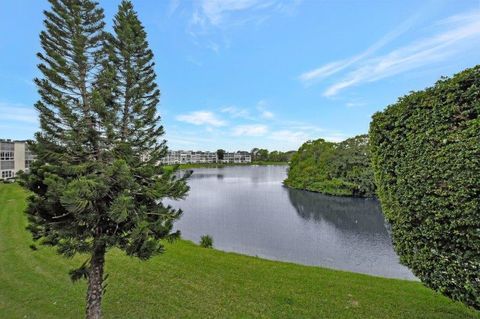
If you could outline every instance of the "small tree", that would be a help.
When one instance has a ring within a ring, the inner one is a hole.
[[[144,260],[164,250],[160,240],[177,238],[179,232],[171,233],[173,223],[182,212],[161,204],[164,198],[182,198],[188,190],[184,177],[178,179],[173,171],[165,170],[157,164],[166,151],[165,141],[159,140],[163,134],[156,111],[160,91],[156,87],[152,52],[148,48],[145,33],[130,2],[123,1],[115,18],[115,37],[104,33],[103,10],[93,1],[50,0],[52,8],[45,13],[45,29],[40,35],[43,52],[38,54],[42,62],[39,66],[44,78],[35,79],[41,98],[35,106],[39,112],[41,131],[36,134],[36,142],[31,146],[38,157],[30,169],[30,173],[23,175],[23,185],[32,192],[27,210],[29,222],[28,228],[41,244],[55,246],[59,254],[70,257],[78,253],[90,255],[84,264],[69,273],[73,280],[88,278],[86,318],[100,318],[103,289],[105,253],[110,247],[118,247],[130,255]]]
[[[259,149],[256,153],[255,160],[258,161],[268,161],[269,157],[269,151],[266,149]]]
[[[222,161],[224,158],[225,152],[226,151],[222,149],[218,149],[217,152],[217,157],[219,161]]]

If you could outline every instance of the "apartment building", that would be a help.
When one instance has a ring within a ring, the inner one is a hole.
[[[5,179],[14,178],[19,171],[27,171],[29,168],[31,163],[35,158],[34,154],[29,150],[26,141],[20,141],[0,139],[0,179]],[[225,152],[222,160],[219,160],[216,152],[204,151],[178,150],[176,151],[168,151],[167,155],[161,160],[161,163],[170,165],[174,164],[207,163],[250,163],[252,159],[251,155],[248,151]]]
[[[250,153],[245,151],[231,152],[225,152],[223,160],[219,160],[216,152],[204,151],[179,150],[177,151],[168,151],[167,155],[161,160],[161,164],[170,164],[211,163],[251,163],[251,157]]]
[[[189,151],[179,150],[177,151],[168,151],[168,152],[165,158],[163,158],[161,162],[164,164],[177,164],[198,163],[217,163],[217,156],[216,152],[202,151]]]
[[[27,171],[29,168],[31,163],[35,158],[28,148],[26,141],[20,141],[8,140],[0,139],[0,179],[5,179],[14,178],[19,171]]]
[[[249,152],[245,151],[238,151],[236,152],[227,152],[225,153],[222,161],[220,162],[227,163],[250,163],[251,161],[251,155]]]

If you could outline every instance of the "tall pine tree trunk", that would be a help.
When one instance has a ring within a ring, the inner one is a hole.
[[[103,293],[103,279],[105,256],[105,243],[97,243],[92,254],[88,282],[87,296],[86,313],[86,319],[101,319],[101,304]]]

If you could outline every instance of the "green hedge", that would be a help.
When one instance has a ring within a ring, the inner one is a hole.
[[[368,156],[368,139],[367,135],[361,135],[346,140],[340,143],[333,143],[320,139],[304,143],[294,155],[291,160],[287,179],[284,181],[285,185],[295,188],[324,193],[329,195],[370,197],[374,196],[375,190],[375,186],[373,180],[373,173]]]
[[[370,146],[377,191],[384,213],[392,227],[393,241],[402,263],[411,268],[414,274],[428,286],[454,299],[480,309],[480,101],[480,66],[460,72],[452,78],[442,78],[434,87],[405,96],[382,112],[374,115],[370,128]]]

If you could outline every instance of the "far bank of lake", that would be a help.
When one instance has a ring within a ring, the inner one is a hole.
[[[180,169],[207,168],[219,168],[235,166],[271,166],[285,166],[289,164],[286,162],[280,162],[258,161],[254,161],[256,162],[244,163],[194,163],[178,164]],[[172,169],[173,169],[174,165],[166,165],[167,168]]]
[[[187,198],[182,201],[169,203],[184,210],[184,216],[175,224],[182,232],[183,238],[198,242],[201,235],[209,234],[214,237],[214,248],[265,258],[326,267],[393,278],[416,279],[406,267],[399,264],[398,258],[393,249],[385,221],[377,200],[373,199],[334,197],[305,191],[286,188],[281,184],[286,176],[287,166],[229,166],[221,168],[195,168],[189,182],[191,189]]]

